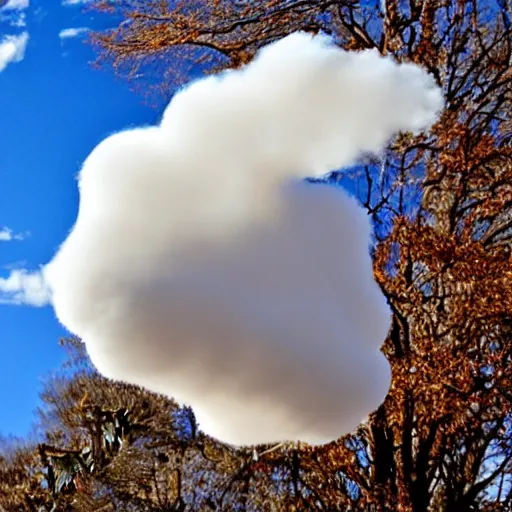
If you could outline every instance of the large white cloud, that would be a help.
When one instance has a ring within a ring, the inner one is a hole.
[[[378,152],[396,131],[428,128],[442,107],[442,96],[430,75],[412,64],[398,64],[373,52],[346,53],[324,38],[297,33],[267,47],[247,67],[198,81],[176,95],[165,111],[159,126],[130,130],[110,136],[96,147],[84,164],[80,176],[80,208],[74,229],[46,270],[57,315],[64,325],[84,340],[94,365],[106,376],[139,384],[193,406],[204,431],[232,444],[248,444],[298,440],[317,444],[327,442],[352,430],[385,398],[390,382],[390,369],[379,349],[390,327],[390,311],[373,277],[368,247],[372,228],[364,210],[340,188],[301,182],[301,178],[349,165],[363,152]]]

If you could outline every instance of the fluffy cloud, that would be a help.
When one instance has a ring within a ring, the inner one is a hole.
[[[25,270],[13,270],[7,278],[0,278],[0,303],[20,305],[27,305],[39,307],[49,304],[51,298],[49,289],[41,272],[29,272]]]
[[[233,445],[299,440],[316,444],[326,443],[354,429],[385,398],[390,382],[390,367],[379,349],[390,327],[390,310],[373,277],[369,249],[371,226],[366,212],[340,188],[302,182],[302,177],[321,174],[352,164],[363,153],[380,151],[396,131],[418,131],[431,125],[442,107],[442,95],[429,74],[412,64],[399,64],[372,51],[353,53],[340,50],[326,38],[297,33],[267,47],[247,67],[197,81],[174,96],[158,126],[130,130],[110,136],[98,145],[84,163],[79,179],[80,205],[75,227],[44,273],[52,287],[54,308],[61,323],[84,340],[94,365],[106,376],[135,383],[192,405],[205,432]]]
[[[13,238],[13,233],[11,229],[7,228],[1,228],[0,231],[0,241],[11,241]]]
[[[70,28],[64,29],[59,32],[59,38],[63,39],[72,38],[76,37],[88,32],[90,29],[86,27],[77,27],[75,28]]]
[[[4,36],[0,41],[0,72],[2,72],[10,63],[19,62],[24,58],[25,52],[29,37],[27,32],[17,35],[12,35]]]

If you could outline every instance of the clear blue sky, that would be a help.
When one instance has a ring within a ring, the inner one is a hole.
[[[38,266],[48,262],[74,222],[78,200],[75,177],[83,160],[95,145],[109,133],[130,125],[155,122],[159,112],[144,104],[142,98],[130,91],[127,84],[114,78],[112,72],[94,70],[89,64],[94,57],[91,47],[83,43],[84,32],[74,35],[68,31],[66,38],[58,37],[62,30],[81,27],[104,28],[113,24],[112,19],[84,13],[81,5],[60,5],[59,1],[0,0],[0,134],[0,279],[7,279],[12,269],[37,270]],[[58,339],[66,333],[56,321],[51,307],[35,307],[2,303],[0,307],[0,434],[25,435],[29,431],[43,378],[60,365],[63,355],[58,345]]]

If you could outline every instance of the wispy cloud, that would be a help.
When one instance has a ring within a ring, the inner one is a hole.
[[[77,37],[83,34],[88,32],[90,29],[87,27],[78,27],[74,28],[68,28],[64,29],[59,32],[59,38],[64,39],[72,38]]]
[[[23,10],[28,8],[29,6],[29,0],[7,0],[7,2],[0,0],[0,9],[5,10]]]
[[[0,21],[5,22],[14,27],[26,27],[26,15],[25,11],[29,6],[29,0],[0,0]]]
[[[63,6],[67,6],[84,5],[92,3],[95,0],[63,0],[62,3]]]
[[[10,262],[6,264],[1,265],[0,268],[1,270],[10,272],[10,271],[22,269],[27,267],[28,265],[28,261],[26,260],[15,260],[17,261]]]
[[[45,280],[41,271],[30,272],[26,270],[12,270],[8,277],[4,278],[0,278],[0,304],[25,305],[40,307],[44,306],[50,303],[51,295],[50,290]]]
[[[12,27],[25,27],[26,25],[26,16],[25,12],[18,12],[16,17],[13,17],[13,18],[10,23]]]
[[[28,232],[18,233],[13,232],[13,230],[7,227],[2,227],[4,228],[0,228],[0,242],[4,241],[5,242],[16,240],[20,241],[28,237],[29,233]]]
[[[24,59],[25,52],[29,37],[27,32],[23,32],[22,34],[16,35],[9,35],[0,39],[0,73],[11,63],[19,62]]]

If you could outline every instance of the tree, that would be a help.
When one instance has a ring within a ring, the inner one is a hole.
[[[255,460],[255,452],[222,445],[199,431],[192,411],[163,396],[151,393],[141,388],[103,378],[91,367],[82,343],[74,338],[61,342],[70,354],[65,370],[48,381],[41,396],[44,406],[38,411],[40,432],[38,443],[16,445],[4,450],[0,460],[0,511],[71,511],[118,510],[149,511],[216,510],[221,502],[223,510],[239,510],[243,503],[277,502],[277,494],[269,484],[270,474],[261,474],[267,486],[252,495],[245,491],[249,479],[239,477],[242,469]]]
[[[354,50],[374,48],[401,61],[410,61],[426,67],[444,89],[447,109],[429,135],[414,137],[404,133],[390,146],[381,165],[369,164],[359,170],[361,199],[375,221],[378,242],[375,249],[375,275],[394,312],[393,329],[382,347],[393,368],[393,386],[384,404],[357,433],[319,450],[305,449],[295,453],[292,471],[299,508],[328,482],[315,507],[366,510],[504,510],[512,508],[511,339],[511,267],[510,250],[512,191],[511,145],[512,57],[511,4],[506,0],[482,3],[471,0],[387,0],[380,9],[378,3],[346,0],[304,0],[247,2],[202,0],[178,3],[162,1],[127,1],[117,10],[125,20],[117,29],[94,36],[102,58],[112,59],[118,72],[139,70],[143,65],[158,63],[159,79],[164,86],[184,80],[174,67],[165,67],[172,57],[198,64],[207,72],[248,63],[258,48],[297,30],[330,33],[343,48]],[[335,173],[330,180],[344,175]]]
[[[151,82],[166,93],[198,71],[210,72],[247,63],[259,47],[299,29],[330,34],[346,49],[377,48],[380,52],[427,67],[444,90],[447,109],[428,135],[402,134],[391,144],[383,158],[350,171],[359,186],[361,201],[374,219],[377,237],[374,255],[374,274],[393,310],[393,325],[382,347],[393,369],[393,384],[384,404],[354,433],[322,447],[287,445],[238,450],[220,444],[198,432],[192,411],[179,408],[172,401],[132,386],[106,381],[89,368],[68,379],[53,382],[44,397],[49,408],[43,416],[47,439],[36,452],[24,448],[0,463],[0,503],[9,510],[36,510],[42,495],[48,511],[55,502],[64,511],[75,499],[93,500],[83,510],[99,510],[103,501],[124,510],[335,510],[424,512],[506,511],[512,509],[512,298],[511,275],[512,191],[511,105],[512,59],[511,6],[508,0],[485,3],[468,0],[385,0],[385,12],[375,3],[349,0],[302,0],[246,2],[231,0],[197,0],[179,3],[162,0],[125,0],[119,3],[101,2],[95,7],[122,16],[118,28],[92,37],[104,61],[112,61],[117,72],[135,78],[149,70]],[[347,171],[330,175],[329,180],[346,179]],[[4,498],[19,495],[13,506]]]

